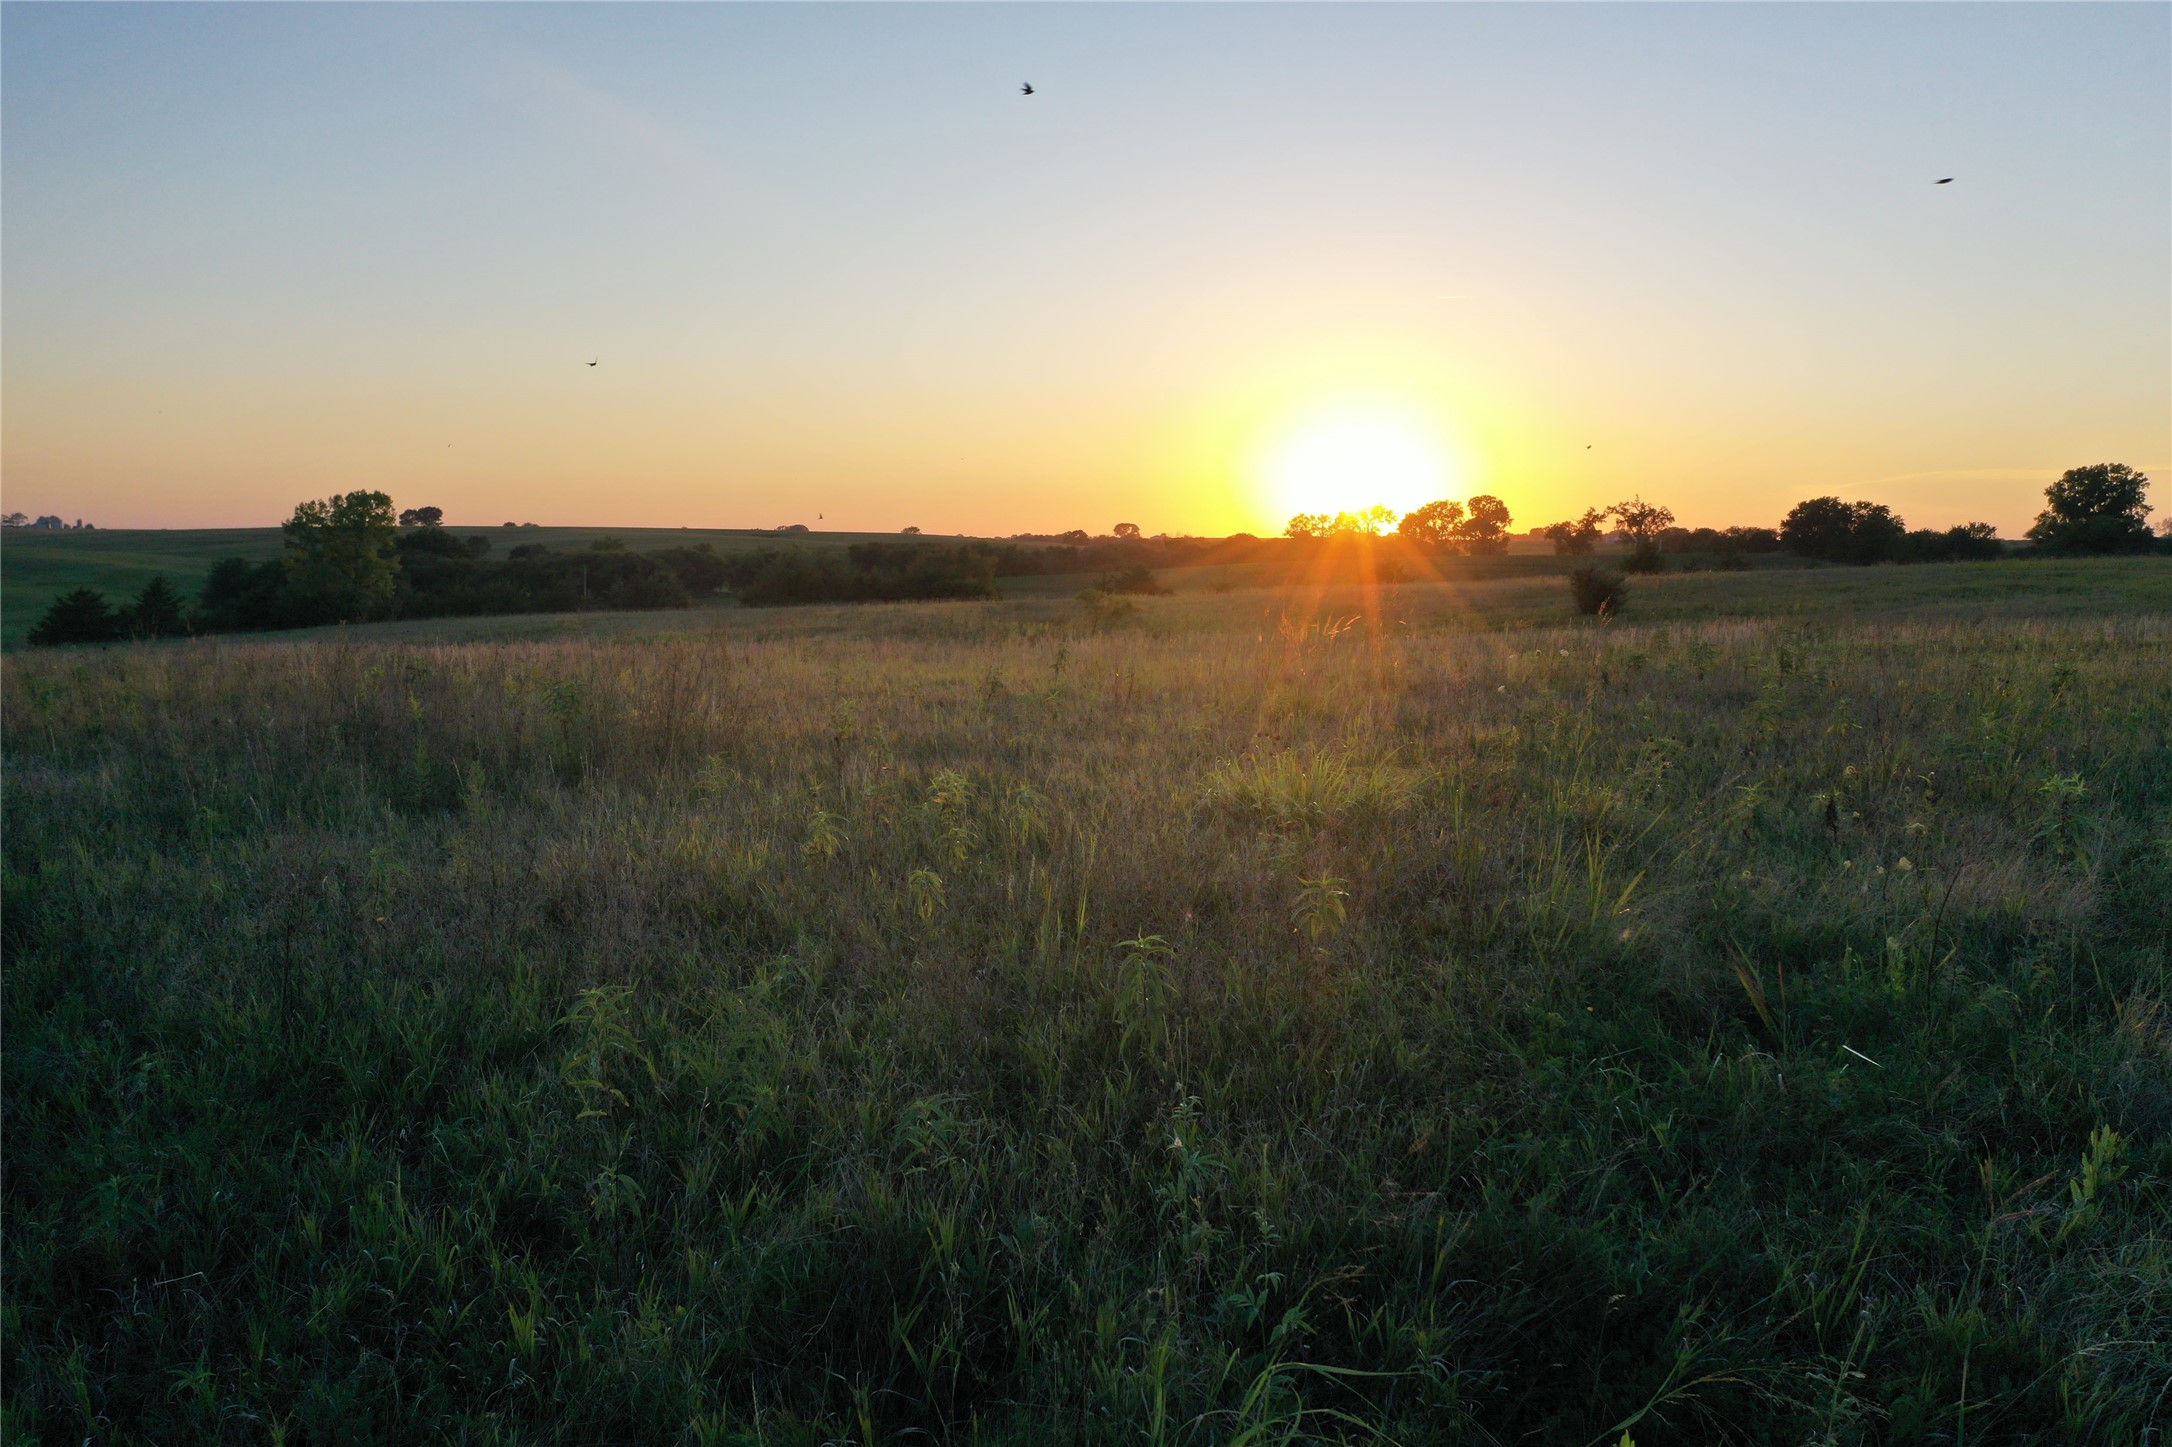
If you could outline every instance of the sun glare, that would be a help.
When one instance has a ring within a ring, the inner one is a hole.
[[[1380,503],[1400,513],[1448,495],[1453,473],[1443,449],[1423,423],[1405,413],[1377,407],[1350,408],[1315,413],[1296,423],[1266,447],[1261,488],[1277,520],[1299,513],[1355,512]]]

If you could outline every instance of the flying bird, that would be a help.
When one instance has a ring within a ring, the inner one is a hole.
[[[1029,96],[1035,94],[1035,89],[1029,82],[1021,85],[1021,94]]]
[[[597,360],[593,360],[587,364],[591,367],[596,367],[600,358]]]
[[[1950,177],[1935,180],[1934,184],[1939,185],[1943,185],[1951,183],[1956,178]]]

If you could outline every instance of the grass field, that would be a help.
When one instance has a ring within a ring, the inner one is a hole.
[[[451,620],[227,641],[10,655],[5,667],[5,1427],[8,1441],[1483,1443],[2157,1443],[2172,1406],[2172,563],[2138,560],[1674,576],[1637,581],[1621,621],[1576,623],[1551,577],[1360,590],[1190,591],[1112,612],[1054,595],[962,604]]]
[[[212,530],[98,530],[82,532],[10,529],[0,534],[0,648],[17,649],[53,599],[80,587],[101,592],[116,606],[137,595],[153,576],[162,575],[192,603],[218,560],[235,556],[257,561],[280,557],[284,540],[278,528]],[[761,530],[540,527],[515,529],[454,526],[450,533],[489,538],[496,557],[517,544],[541,544],[557,549],[579,548],[609,536],[638,551],[705,543],[725,554],[780,547],[842,547],[865,541],[897,542],[899,535],[834,532],[788,535]],[[1569,565],[1540,540],[1514,539],[1509,557],[1451,560],[1458,575],[1480,580],[1560,573]],[[1274,565],[1255,563],[1163,569],[1163,582],[1181,591],[1258,586],[1279,581]],[[1000,580],[1005,596],[1070,598],[1095,580],[1092,573],[1009,577]],[[1784,558],[1760,557],[1759,566],[1788,565]]]

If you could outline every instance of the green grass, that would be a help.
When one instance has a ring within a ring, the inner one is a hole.
[[[1570,623],[1558,578],[1302,593],[1184,591],[1099,622],[1069,599],[383,625],[336,635],[12,655],[5,666],[5,1431],[10,1441],[1270,1442],[2156,1442],[2172,1396],[2172,933],[2172,568],[2141,560],[1638,579],[1622,621]]]

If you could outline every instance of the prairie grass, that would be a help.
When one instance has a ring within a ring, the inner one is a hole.
[[[1180,594],[1099,626],[1076,603],[792,610],[650,641],[203,643],[5,661],[5,1429],[9,1441],[1504,1443],[2158,1441],[2172,1404],[2172,977],[2172,620],[2159,575],[2120,571],[2121,607],[2006,611],[1938,590],[1933,568],[1889,618],[1806,609],[1602,627],[1490,625],[1404,589],[1360,599]],[[1755,574],[1640,581],[1633,610],[1676,588],[1774,587]]]

